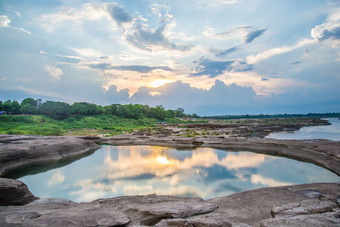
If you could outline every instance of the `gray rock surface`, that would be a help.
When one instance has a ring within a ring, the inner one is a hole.
[[[169,196],[145,195],[147,196],[128,196],[96,200],[90,203],[78,203],[67,200],[49,199],[41,199],[20,207],[13,206],[3,207],[0,206],[0,226],[24,225],[33,226],[117,226],[126,225],[135,226],[154,225],[163,219],[172,218],[182,218],[207,213],[216,209],[216,206],[206,202],[199,198],[192,198]]]
[[[75,137],[57,137],[35,136],[22,136],[0,135],[0,177],[4,177],[9,176],[18,170],[22,170],[22,172],[33,166],[39,166],[39,168],[48,168],[48,164],[51,166],[65,162],[93,152],[100,147],[100,146],[91,141],[82,139]],[[14,176],[18,178],[18,175]]]
[[[185,218],[169,219],[164,219],[155,225],[157,227],[179,227],[183,226],[196,227],[204,226],[215,227],[223,226],[224,227],[250,227],[250,225],[244,223],[234,222],[233,221],[218,213],[211,213],[207,214],[191,217],[184,219]]]
[[[261,226],[264,227],[278,227],[276,226],[285,227],[291,227],[295,226],[304,227],[339,227],[340,225],[339,216],[340,218],[340,209],[334,209],[334,210],[330,212],[313,214],[301,215],[294,216],[290,217],[286,217],[267,219],[263,221],[262,220]]]
[[[310,184],[258,189],[238,193],[223,197],[211,199],[205,201],[199,198],[154,195],[136,196],[125,196],[107,199],[100,199],[85,203],[78,203],[63,199],[40,199],[21,206],[0,206],[0,226],[154,226],[236,226],[240,227],[257,226],[340,226],[340,211],[339,207],[340,189],[340,183],[320,183],[318,184]]]
[[[337,206],[337,204],[331,200],[324,200],[324,198],[338,198],[340,195],[340,183],[318,183],[316,184],[309,184],[257,189],[233,194],[229,196],[207,200],[207,202],[214,204],[219,207],[213,212],[220,214],[234,222],[239,222],[249,224],[249,225],[260,226],[262,220],[269,219],[273,219],[273,216],[278,215],[282,211],[293,209],[301,204],[306,212],[311,214],[315,212],[320,212],[320,220],[323,215],[328,218],[328,213],[333,211]],[[288,215],[287,217],[283,217],[283,219],[288,219]],[[338,224],[340,224],[340,219],[338,219]],[[305,211],[299,210],[303,213]]]
[[[0,178],[0,206],[17,205],[23,205],[31,202],[37,199],[28,189],[28,187],[22,182],[17,180],[2,178]]]

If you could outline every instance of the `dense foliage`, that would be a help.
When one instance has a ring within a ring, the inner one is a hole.
[[[35,100],[31,98],[25,98],[20,104],[16,101],[8,100],[4,102],[0,101],[0,111],[4,111],[8,114],[33,114],[44,115],[57,120],[61,120],[66,119],[72,116],[79,116],[108,115],[112,115],[124,118],[140,119],[147,118],[155,118],[163,121],[168,118],[181,117],[190,117],[193,115],[186,115],[183,108],[178,108],[175,110],[165,110],[164,106],[149,107],[148,105],[132,104],[123,105],[115,104],[104,106],[83,102],[77,102],[70,105],[64,102],[48,101],[43,102],[40,100]],[[193,116],[197,116],[195,113]]]

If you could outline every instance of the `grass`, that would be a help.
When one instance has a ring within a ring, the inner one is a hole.
[[[144,129],[155,125],[158,119],[151,119],[147,118],[135,120],[136,119],[120,118],[116,116],[108,115],[86,116],[79,116],[73,117],[60,121],[54,120],[45,116],[31,115],[5,115],[0,117],[0,134],[14,134],[58,136],[65,135],[98,135],[111,136],[126,133],[124,132],[130,133],[136,130]]]

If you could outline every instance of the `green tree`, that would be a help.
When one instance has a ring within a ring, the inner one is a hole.
[[[167,118],[167,114],[163,106],[161,105],[156,106],[155,108],[151,108],[151,117],[156,118],[160,120],[165,120]]]
[[[14,114],[19,114],[20,112],[20,105],[16,100],[10,101],[12,100],[8,100],[4,102],[3,106],[3,110],[7,112],[7,113]]]
[[[173,112],[175,112],[174,116],[177,117],[185,117],[184,110],[183,108],[178,108]]]
[[[21,113],[26,114],[36,114],[37,112],[37,108],[29,104],[23,104],[25,105],[21,105],[20,108]]]
[[[48,116],[54,119],[61,120],[66,118],[70,116],[71,114],[71,107],[69,104],[62,102],[47,101],[43,103],[42,103],[40,107],[39,108],[39,112],[40,114]]]
[[[20,105],[20,109],[21,113],[28,114],[36,114],[38,110],[38,101],[31,98],[27,98],[23,100]]]
[[[33,99],[34,98],[28,98],[24,99],[21,103],[21,105],[26,105],[27,104],[33,106],[37,108],[38,106],[38,101]]]
[[[111,104],[113,105],[105,106],[104,107],[104,113],[106,114],[110,114],[117,115],[117,111],[120,105],[121,104]]]
[[[11,110],[12,104],[11,100],[8,100],[4,102],[3,105],[3,110],[7,112],[7,113],[11,113]]]
[[[0,111],[3,110],[3,104],[1,100],[0,101]]]

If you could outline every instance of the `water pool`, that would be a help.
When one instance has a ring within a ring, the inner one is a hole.
[[[37,174],[25,176],[19,179],[26,183],[33,194],[42,198],[64,198],[76,201],[91,201],[95,199],[112,197],[124,195],[167,194],[181,196],[198,196],[205,199],[228,195],[233,193],[256,188],[274,186],[280,186],[294,184],[322,182],[340,182],[340,177],[327,170],[315,165],[286,158],[254,153],[245,151],[235,152],[209,148],[198,148],[194,150],[178,150],[173,148],[150,146],[105,146],[90,155],[65,166]]]
[[[294,132],[282,132],[272,133],[266,138],[281,139],[292,139],[296,140],[307,139],[326,139],[336,141],[340,141],[340,120],[337,118],[328,118],[324,120],[327,120],[332,124],[330,125],[315,126],[309,127],[303,127],[299,130]]]

